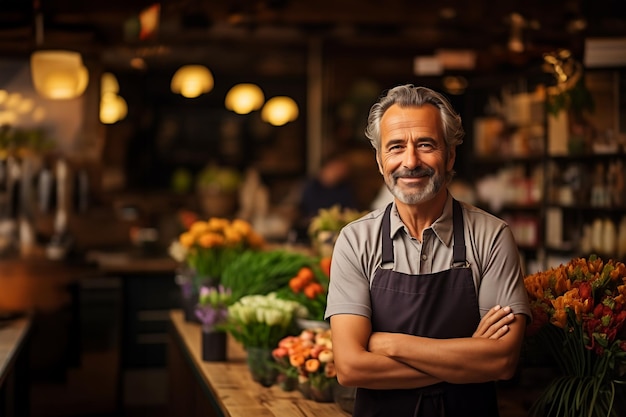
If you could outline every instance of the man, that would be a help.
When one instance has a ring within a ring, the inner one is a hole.
[[[386,207],[374,211],[343,228],[334,248],[326,316],[330,321],[339,383],[358,387],[353,416],[411,417],[415,416],[490,417],[498,415],[494,381],[511,378],[516,369],[526,324],[530,312],[515,241],[509,228],[503,221],[481,210],[453,199],[446,188],[454,174],[456,150],[464,135],[460,117],[443,96],[427,88],[404,85],[391,89],[370,111],[366,135],[374,148],[379,169],[395,200]]]

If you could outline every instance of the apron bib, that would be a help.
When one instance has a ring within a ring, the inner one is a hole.
[[[377,268],[371,288],[372,331],[403,333],[432,338],[471,337],[480,322],[479,309],[471,270],[467,264],[465,256],[464,225],[460,203],[453,199],[454,260],[451,269],[435,273],[415,275],[405,274],[388,269]],[[376,390],[357,388],[353,417],[498,417],[498,411],[494,382],[475,384],[452,384],[443,382],[429,387],[412,389]],[[393,261],[393,243],[390,237],[390,218],[391,204],[389,204],[384,215],[382,230],[382,264]]]

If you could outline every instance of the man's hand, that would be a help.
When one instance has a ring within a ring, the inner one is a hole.
[[[496,305],[482,318],[477,328],[472,337],[480,337],[492,339],[498,339],[505,335],[509,330],[509,324],[513,322],[514,316],[509,306],[503,307]]]

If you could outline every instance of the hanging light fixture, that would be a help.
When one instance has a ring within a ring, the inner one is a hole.
[[[252,111],[260,109],[264,102],[265,97],[261,88],[254,84],[248,83],[241,83],[231,88],[227,94],[225,100],[225,107],[228,109],[233,111],[238,114],[247,114]]]
[[[31,75],[34,87],[38,94],[48,99],[70,99],[78,97],[83,94],[87,86],[89,78],[88,69],[84,66],[80,53],[66,50],[37,50],[31,54]],[[44,18],[40,1],[34,1],[35,19],[35,39],[38,49],[43,44],[44,36]]]
[[[100,112],[99,116],[100,120],[103,124],[112,124],[125,118],[128,110],[126,101],[122,97],[118,95],[119,89],[119,84],[114,74],[107,72],[102,74],[101,83],[101,89]]]
[[[275,126],[281,126],[297,119],[299,112],[298,107],[295,101],[289,97],[285,96],[276,96],[267,101],[261,112],[261,119]]]
[[[102,73],[101,82],[101,94],[103,95],[107,93],[111,93],[118,94],[119,92],[119,84],[115,75],[109,72]]]
[[[102,96],[100,103],[100,115],[99,113],[100,121],[104,124],[112,124],[125,118],[127,114],[127,103],[121,96],[111,93],[107,93]]]
[[[81,55],[77,52],[61,50],[40,50],[34,52],[31,56],[31,74],[34,86],[36,91],[45,98],[54,99],[70,99],[78,97],[83,94],[87,86],[89,77],[88,72],[82,61]]]
[[[171,88],[172,92],[180,94],[187,98],[194,98],[199,96],[212,90],[214,85],[214,81],[213,76],[209,69],[201,65],[185,65],[178,69],[172,78],[171,83]]]

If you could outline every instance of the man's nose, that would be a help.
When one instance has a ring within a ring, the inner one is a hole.
[[[411,145],[406,148],[404,156],[403,164],[405,168],[409,169],[413,169],[417,167],[421,164],[421,159],[419,158],[419,154],[414,146]]]

